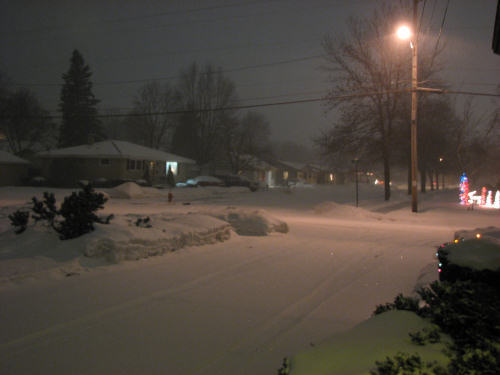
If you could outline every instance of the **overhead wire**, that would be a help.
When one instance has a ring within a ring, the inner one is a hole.
[[[137,117],[142,117],[154,115],[174,115],[209,112],[232,111],[245,109],[270,107],[286,105],[320,102],[335,100],[344,100],[359,97],[364,97],[391,94],[406,93],[411,92],[411,89],[398,89],[400,90],[376,91],[372,92],[354,93],[342,95],[329,96],[283,101],[242,105],[237,105],[221,107],[202,109],[177,110],[167,111],[161,111],[145,113],[137,112],[99,114],[94,117],[98,118]],[[439,92],[435,91],[430,93],[439,94],[469,95],[495,97],[500,97],[500,94],[484,93],[468,91],[450,90],[442,90]],[[48,115],[46,116],[29,116],[26,118],[62,119],[62,115]],[[7,118],[4,116],[0,116],[0,118]]]

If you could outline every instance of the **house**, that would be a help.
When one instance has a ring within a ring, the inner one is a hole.
[[[289,168],[292,172],[291,181],[300,181],[309,184],[329,184],[334,183],[335,179],[335,175],[332,170],[323,167],[317,164],[309,163],[305,163],[282,161],[281,163]]]
[[[0,151],[0,186],[12,186],[21,185],[28,176],[28,170],[30,166],[29,162],[16,156],[4,151]]]
[[[56,149],[36,154],[37,162],[43,177],[47,178],[50,183],[59,186],[74,186],[81,180],[91,181],[95,184],[107,184],[111,185],[126,181],[140,181],[155,184],[165,183],[168,169],[171,168],[176,181],[183,181],[197,174],[196,162],[191,159],[124,141],[112,140],[98,142],[60,149]]]

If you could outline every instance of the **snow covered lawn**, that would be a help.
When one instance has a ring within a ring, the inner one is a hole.
[[[26,203],[33,196],[42,196],[43,188],[0,188],[0,325],[0,373],[13,374],[101,374],[105,373],[152,374],[275,374],[283,358],[302,351],[356,325],[370,317],[376,305],[391,301],[398,293],[411,294],[416,287],[437,278],[435,251],[439,244],[452,239],[455,231],[499,224],[499,212],[490,210],[467,211],[458,205],[456,192],[435,192],[422,196],[418,214],[411,214],[407,194],[395,191],[391,202],[383,202],[381,188],[362,185],[360,193],[360,209],[352,207],[354,192],[353,186],[335,186],[292,189],[291,193],[277,189],[252,193],[246,188],[196,188],[174,189],[174,204],[167,204],[167,191],[132,187],[119,191],[103,190],[111,197],[102,213],[117,215],[110,225],[100,225],[95,232],[74,240],[60,241],[51,233],[34,227],[16,238],[11,231],[7,215]],[[186,242],[174,252],[164,242],[167,237],[205,238],[195,233],[230,233],[230,237],[209,235],[210,240]],[[152,228],[137,227],[135,221],[150,216]],[[82,255],[90,249],[101,249],[92,255],[119,254],[114,257],[89,257]],[[56,190],[56,198],[59,203],[69,190]]]

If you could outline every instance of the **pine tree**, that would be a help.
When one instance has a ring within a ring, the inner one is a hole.
[[[78,50],[74,50],[72,56],[69,70],[63,76],[64,83],[61,91],[59,108],[63,116],[59,137],[59,147],[66,147],[84,144],[90,141],[96,141],[104,138],[99,119],[97,117],[97,110],[96,106],[99,102],[92,92],[92,84],[90,80],[92,73],[88,65],[85,64],[83,57]]]

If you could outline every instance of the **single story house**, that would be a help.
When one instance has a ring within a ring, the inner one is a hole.
[[[37,162],[43,176],[52,184],[60,186],[75,186],[78,181],[84,180],[92,182],[97,185],[114,184],[126,181],[140,181],[155,184],[165,183],[168,169],[172,170],[176,181],[183,181],[196,175],[197,171],[196,162],[191,159],[128,142],[116,140],[108,140],[71,147],[46,151],[36,154]]]
[[[0,151],[0,186],[14,186],[23,184],[23,183],[28,176],[30,162],[16,156],[5,151]]]
[[[311,184],[330,184],[335,182],[335,175],[332,170],[327,169],[317,164],[283,161],[272,161],[273,168],[269,175],[273,177],[278,184],[284,184],[284,185],[292,183],[301,182]]]

